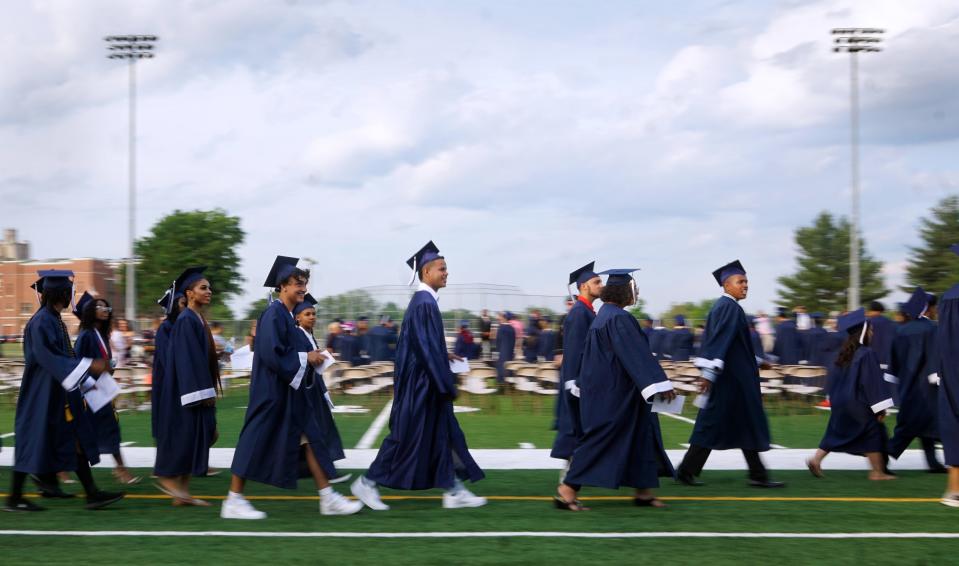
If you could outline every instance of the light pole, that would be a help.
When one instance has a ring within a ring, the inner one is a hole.
[[[851,183],[852,203],[849,258],[850,264],[850,280],[847,301],[847,309],[851,311],[860,307],[860,267],[859,244],[860,206],[859,181],[859,113],[858,74],[858,52],[878,52],[882,50],[878,45],[885,30],[876,28],[834,28],[831,33],[835,36],[833,51],[850,54],[851,167]]]
[[[135,167],[136,131],[135,125],[136,111],[136,62],[140,59],[154,58],[154,44],[159,38],[154,35],[124,35],[122,36],[108,36],[104,38],[108,45],[108,58],[128,61],[129,77],[129,180],[129,192],[128,197],[129,211],[129,254],[126,267],[125,316],[135,328],[136,320],[135,264],[135,252],[134,248],[135,238],[136,171]]]

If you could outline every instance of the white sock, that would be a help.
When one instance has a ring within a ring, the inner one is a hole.
[[[331,496],[334,492],[333,488],[330,486],[325,487],[327,488],[323,488],[319,490],[318,491],[319,495],[321,498],[325,498]]]
[[[228,491],[228,500],[243,500],[244,498],[243,494],[230,491]]]

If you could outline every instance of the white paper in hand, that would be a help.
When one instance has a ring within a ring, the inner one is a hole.
[[[686,397],[677,395],[673,400],[668,402],[663,399],[660,395],[656,395],[653,400],[651,408],[652,412],[661,413],[681,414]]]
[[[248,346],[244,346],[234,351],[231,357],[231,366],[232,370],[252,370],[253,354]]]
[[[451,371],[455,374],[468,373],[470,372],[470,367],[468,361],[464,359],[465,360],[450,360],[450,367]]]
[[[120,392],[119,386],[109,373],[102,373],[96,380],[95,387],[82,395],[91,409],[96,412],[111,402]]]
[[[709,400],[709,394],[700,394],[694,399],[693,404],[697,408],[701,409],[705,408]]]
[[[321,355],[323,356],[324,360],[321,366],[316,369],[316,373],[322,373],[332,365],[334,364],[336,360],[332,354],[327,350],[322,350]]]

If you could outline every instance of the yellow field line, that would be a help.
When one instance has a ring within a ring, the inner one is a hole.
[[[659,496],[660,500],[671,501],[732,502],[813,502],[858,503],[939,503],[939,498],[897,497],[770,497],[756,496],[752,497],[738,496]],[[317,501],[319,496],[293,495],[246,495],[248,500],[278,501]],[[485,496],[488,500],[499,501],[529,501],[546,502],[554,500],[551,496],[493,496]],[[440,500],[442,495],[384,495],[381,499],[394,501],[413,500]],[[628,501],[634,499],[630,496],[584,496],[579,499],[586,501]],[[143,500],[169,500],[170,496],[163,494],[127,494],[126,499]],[[226,495],[194,495],[197,499],[224,500]],[[0,497],[6,497],[7,493],[0,493]]]

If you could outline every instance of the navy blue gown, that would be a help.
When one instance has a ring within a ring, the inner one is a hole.
[[[873,333],[870,345],[877,355],[881,368],[886,370],[890,363],[892,352],[892,345],[896,334],[897,326],[895,322],[886,317],[881,315],[868,318],[868,322]]]
[[[257,323],[257,342],[251,375],[249,401],[242,430],[238,439],[231,470],[237,476],[282,488],[295,489],[300,473],[301,447],[304,441],[329,479],[338,476],[333,460],[338,454],[335,443],[323,434],[318,419],[319,407],[316,377],[307,361],[307,355],[314,347],[294,322],[293,316],[282,301],[276,300],[262,313]]]
[[[661,367],[650,352],[647,339],[635,318],[623,309],[613,304],[604,304],[593,321],[587,335],[578,382],[581,390],[580,405],[583,435],[573,454],[565,482],[572,485],[587,485],[612,489],[626,486],[640,489],[658,487],[658,477],[673,477],[673,469],[664,449],[658,425],[658,415],[651,412],[650,401],[655,394],[670,390],[672,386]]]
[[[535,363],[538,361],[539,343],[541,331],[537,326],[531,325],[527,330],[522,349],[525,361],[529,363]]]
[[[308,366],[304,381],[306,396],[319,425],[322,444],[321,448],[327,451],[331,461],[337,461],[345,458],[341,437],[336,426],[331,406],[327,399],[329,392],[321,374],[316,373],[313,367]],[[298,327],[302,336],[301,343],[297,345],[299,351],[308,351],[320,349],[312,334],[301,327]]]
[[[167,379],[167,362],[169,358],[169,350],[173,325],[170,321],[165,319],[157,330],[154,341],[154,353],[151,376],[151,422],[152,438],[157,439],[158,418],[162,404],[162,393],[164,384]]]
[[[387,361],[390,359],[388,353],[388,339],[389,329],[382,326],[376,326],[369,330],[367,337],[369,349],[369,354],[371,362]]]
[[[664,329],[651,328],[648,333],[650,349],[654,356],[659,360],[666,359],[664,349],[664,344],[668,331]]]
[[[390,488],[412,490],[453,487],[455,477],[477,481],[485,476],[469,453],[465,437],[453,413],[453,400],[456,395],[455,377],[450,369],[441,314],[436,301],[429,291],[420,290],[413,295],[405,314],[398,342],[394,382],[394,400],[390,417],[390,432],[384,440],[374,461],[365,476],[380,485]]]
[[[545,362],[551,362],[555,360],[556,340],[556,335],[554,331],[550,329],[546,329],[541,332],[539,339],[539,356],[543,357]]]
[[[765,451],[770,449],[770,437],[768,423],[763,407],[756,355],[750,338],[748,321],[743,310],[734,299],[723,295],[713,306],[708,315],[700,357],[695,359],[695,365],[701,369],[709,369],[717,373],[704,408],[699,410],[689,444],[712,449],[728,449],[737,448],[746,450]]]
[[[91,465],[99,463],[99,454],[96,448],[96,436],[91,422],[84,417],[82,397],[79,390],[80,383],[86,378],[92,358],[75,358],[69,337],[58,313],[44,307],[34,314],[24,329],[23,347],[25,364],[17,404],[14,427],[16,443],[13,470],[30,474],[42,474],[77,470],[77,442],[83,447],[84,455]]]
[[[668,336],[669,344],[669,353],[673,361],[688,361],[694,352],[694,336],[691,330],[687,328],[678,328],[671,331]]]
[[[889,444],[889,453],[897,459],[915,438],[939,439],[938,414],[938,386],[930,382],[930,375],[938,375],[938,358],[936,352],[936,324],[928,319],[920,318],[905,323],[898,328],[894,339],[888,373],[896,377],[898,381],[899,412],[893,436]]]
[[[848,367],[844,368],[833,365],[828,378],[831,411],[827,428],[819,446],[822,450],[860,455],[869,452],[885,452],[888,438],[885,424],[878,421],[876,414],[893,406],[893,402],[887,391],[877,356],[869,346],[863,346],[856,351]]]
[[[959,466],[959,284],[950,289],[943,295],[938,307],[939,313],[939,322],[937,338],[938,376],[940,378],[938,410],[939,431],[944,451],[945,464],[949,466]]]
[[[216,432],[216,416],[215,407],[202,406],[200,401],[216,398],[216,377],[212,372],[215,360],[208,328],[203,319],[191,309],[184,309],[173,326],[170,345],[167,352],[163,389],[157,419],[157,448],[154,474],[161,477],[171,477],[183,475],[205,476],[209,468],[209,450]]]
[[[505,383],[506,371],[505,364],[514,359],[516,337],[514,328],[507,322],[499,325],[496,335],[496,347],[498,354],[496,365],[497,373],[497,383]]]
[[[560,369],[560,378],[555,412],[556,418],[554,427],[557,432],[551,451],[551,457],[569,460],[582,435],[582,429],[580,417],[580,400],[567,391],[566,382],[579,380],[581,364],[589,330],[596,315],[592,309],[578,299],[566,316],[563,326],[564,344],[564,351]]]
[[[803,354],[803,349],[799,333],[794,320],[787,320],[776,326],[775,333],[775,341],[772,354],[777,357],[777,363],[781,365],[797,365],[802,358]]]
[[[116,454],[120,451],[121,433],[118,416],[113,403],[109,403],[95,413],[87,406],[85,410],[89,419],[93,423],[97,438],[98,453],[103,454]],[[109,341],[98,339],[97,331],[92,329],[86,329],[81,331],[76,340],[75,349],[76,355],[81,358],[104,359],[109,361],[111,356]]]
[[[821,327],[816,326],[801,332],[802,343],[803,347],[803,358],[809,366],[813,366],[830,367],[825,365],[829,361],[826,350],[828,343],[828,331]]]

